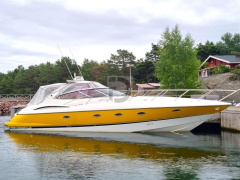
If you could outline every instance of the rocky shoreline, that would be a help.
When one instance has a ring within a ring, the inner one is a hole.
[[[235,81],[230,80],[230,77],[234,74],[232,73],[222,73],[224,74],[220,74],[212,75],[208,77],[201,78],[198,80],[202,81],[202,89],[216,89],[235,90],[240,89],[240,81],[238,80],[233,80]],[[240,92],[238,92],[232,96],[231,96],[225,100],[227,101],[233,101],[236,103],[240,103]],[[226,94],[219,94],[220,96],[223,95],[228,95]]]
[[[11,107],[14,106],[21,106],[26,105],[30,102],[28,101],[0,101],[0,115],[7,114],[9,114],[11,111]]]

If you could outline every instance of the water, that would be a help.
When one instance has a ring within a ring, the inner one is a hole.
[[[36,134],[21,134],[6,132],[3,129],[3,123],[11,118],[9,117],[0,116],[0,180],[11,179],[79,179],[88,179],[113,180],[124,179],[191,179],[240,179],[240,134],[227,132],[222,132],[218,134],[201,134],[183,133],[179,134],[169,133],[150,134],[126,133],[89,133],[67,134],[50,134],[46,135]]]

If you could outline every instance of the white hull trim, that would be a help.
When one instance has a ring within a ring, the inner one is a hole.
[[[133,123],[124,124],[112,125],[102,125],[94,126],[72,127],[64,127],[44,128],[11,128],[8,130],[17,132],[18,131],[44,132],[185,132],[190,131],[196,127],[203,123],[215,115],[213,114],[204,114],[206,115],[201,115],[188,117],[178,118],[163,120],[158,120],[145,122]]]

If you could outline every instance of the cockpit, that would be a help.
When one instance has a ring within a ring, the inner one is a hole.
[[[60,90],[59,93],[55,98],[58,99],[77,99],[88,98],[110,96],[120,96],[124,95],[124,94],[120,92],[109,88],[97,82],[95,82],[89,81],[91,82],[78,82],[70,84]]]
[[[92,98],[101,97],[122,96],[126,95],[125,94],[121,92],[111,89],[97,82],[91,81],[76,81],[78,82],[68,83],[59,83],[50,85],[42,86],[41,86],[32,99],[29,103],[28,105],[35,105],[40,103],[44,101],[47,97],[51,97],[53,99],[72,99],[70,100],[77,99]]]

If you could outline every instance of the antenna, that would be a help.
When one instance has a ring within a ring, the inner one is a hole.
[[[65,60],[64,59],[64,57],[63,59],[64,61],[66,65],[70,75],[71,75],[71,78],[74,79],[67,64]],[[64,56],[63,55],[60,48],[58,44],[57,45],[62,57]]]
[[[79,71],[81,76],[83,77],[82,72],[81,74],[80,66],[78,66],[74,57],[72,53],[70,47],[69,50],[72,56],[77,67]]]

